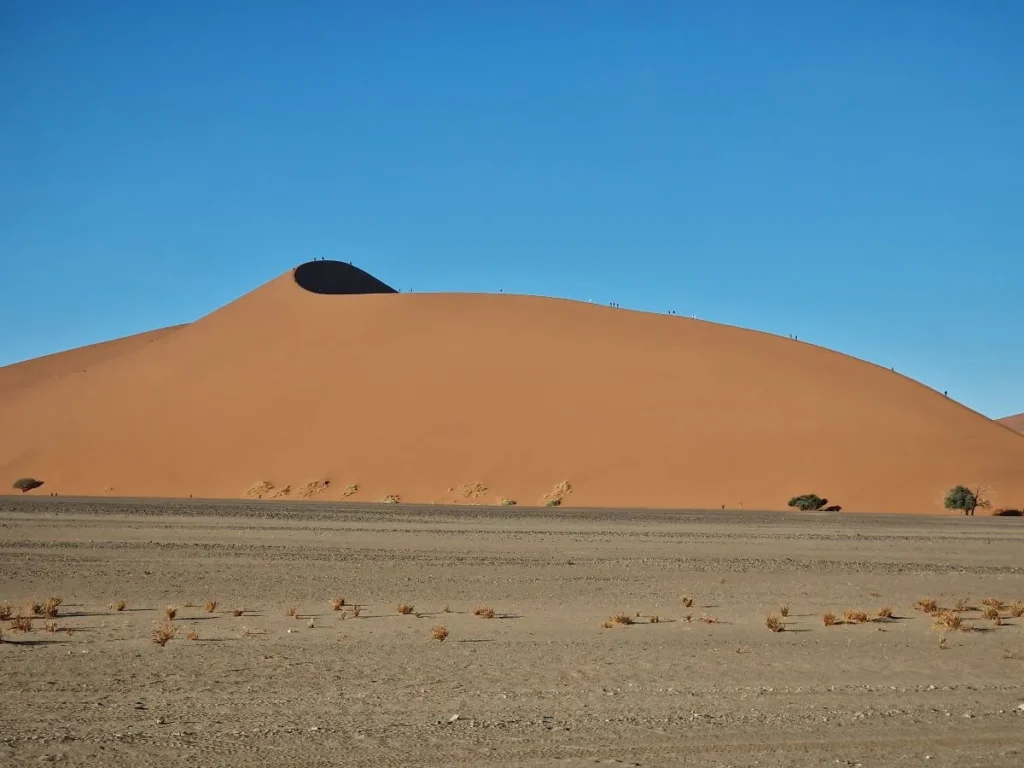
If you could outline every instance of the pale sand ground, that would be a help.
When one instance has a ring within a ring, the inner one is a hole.
[[[910,607],[919,597],[1024,600],[1024,521],[1017,519],[610,511],[369,509],[307,504],[70,501],[0,499],[0,601],[60,594],[65,600],[59,623],[74,634],[8,633],[1,649],[0,764],[7,765],[203,765],[584,765],[612,761],[643,765],[952,765],[1020,766],[1024,755],[1024,618],[981,632],[951,634],[943,651],[930,620]],[[819,617],[824,610],[874,609],[889,603],[901,619],[886,623],[824,628]],[[180,637],[161,649],[150,641],[164,605],[197,604],[179,611]],[[598,624],[616,611],[661,615],[662,623],[603,630]],[[762,621],[782,601],[792,606],[787,632],[771,634]],[[342,620],[327,604],[333,594],[364,605],[361,618]],[[484,602],[508,618],[477,619],[470,610]],[[452,633],[443,644],[429,639],[429,629],[442,622]],[[394,605],[413,602],[424,618],[397,616]],[[714,626],[682,620],[686,613],[717,616]],[[129,601],[124,614],[107,609],[119,597]],[[210,598],[221,604],[212,616],[200,606]],[[684,592],[697,599],[692,610],[679,605]],[[285,618],[289,605],[298,606],[303,620]],[[201,640],[182,639],[194,627]]]

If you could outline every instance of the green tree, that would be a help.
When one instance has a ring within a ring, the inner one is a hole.
[[[813,493],[793,497],[788,501],[788,506],[797,508],[803,511],[816,511],[822,508],[828,503],[826,499],[820,497]]]
[[[963,485],[957,485],[948,491],[944,500],[944,505],[946,509],[962,511],[966,515],[973,516],[977,507],[989,508],[990,502],[981,496],[986,489],[980,485],[974,491]]]

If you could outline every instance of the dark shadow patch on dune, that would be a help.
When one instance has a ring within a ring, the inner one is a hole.
[[[304,263],[293,270],[296,284],[303,289],[314,293],[340,295],[397,293],[396,290],[364,271],[345,262],[325,260]]]

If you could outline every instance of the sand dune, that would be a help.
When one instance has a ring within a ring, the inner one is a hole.
[[[1024,414],[1019,414],[999,419],[999,422],[1020,433],[1024,433]]]
[[[512,295],[345,293],[328,287],[316,293],[298,286],[292,270],[246,296],[158,340],[97,361],[80,376],[44,377],[6,393],[0,406],[0,479],[30,475],[47,481],[36,493],[240,497],[262,480],[295,494],[307,483],[328,479],[331,486],[314,498],[335,499],[357,484],[352,500],[375,501],[392,494],[403,501],[493,503],[501,496],[525,504],[540,504],[558,483],[569,481],[566,505],[780,509],[796,493],[816,492],[848,510],[938,512],[945,490],[955,483],[988,484],[995,504],[1024,506],[1024,438],[920,384],[883,368],[801,342],[722,325],[548,298]]]

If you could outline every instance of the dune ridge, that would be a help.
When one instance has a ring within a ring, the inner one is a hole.
[[[288,272],[228,305],[158,340],[93,362],[84,376],[43,377],[11,391],[0,404],[0,477],[5,485],[25,474],[47,481],[36,493],[137,496],[241,498],[262,481],[280,490],[329,480],[316,500],[378,501],[392,495],[404,502],[542,504],[563,481],[572,489],[560,501],[568,506],[783,509],[791,496],[812,491],[853,512],[940,512],[945,490],[957,483],[988,485],[993,504],[1024,507],[1024,437],[898,373],[802,342],[709,322],[541,297],[512,295],[309,292]]]
[[[998,421],[1011,429],[1017,432],[1024,434],[1024,413],[1002,418],[998,420]]]

